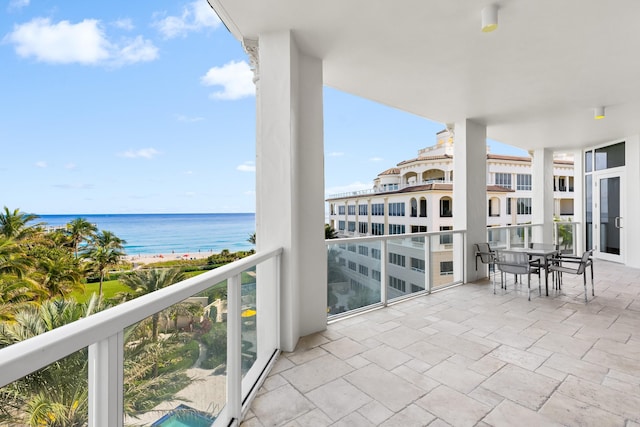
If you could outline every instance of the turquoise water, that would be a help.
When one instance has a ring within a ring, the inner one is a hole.
[[[254,245],[246,241],[249,235],[255,232],[255,213],[234,213],[232,214],[116,214],[94,215],[41,215],[39,220],[51,226],[64,225],[75,218],[81,217],[94,224],[101,230],[108,230],[127,241],[125,248],[127,255],[140,255],[176,253],[204,252],[208,251],[219,252],[224,249],[233,251],[254,249]]]
[[[175,409],[151,425],[153,427],[208,427],[215,421],[216,417],[209,416],[186,405],[181,404]]]

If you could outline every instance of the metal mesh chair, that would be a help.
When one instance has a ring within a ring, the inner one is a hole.
[[[571,256],[560,256],[554,259],[554,263],[548,267],[550,272],[558,275],[556,279],[559,287],[561,287],[562,281],[562,274],[566,273],[570,274],[583,275],[583,279],[585,298],[585,302],[588,302],[587,291],[587,280],[586,273],[587,267],[591,267],[591,274],[592,296],[595,296],[594,287],[593,261],[591,257],[593,250],[585,251],[581,257]]]
[[[494,250],[491,249],[489,243],[474,243],[475,252],[476,272],[478,269],[478,259],[483,264],[487,264],[489,267],[489,274],[492,275],[492,282],[494,286],[494,294],[495,292],[495,258],[496,254]]]
[[[528,300],[530,300],[531,288],[531,273],[538,274],[539,293],[541,296],[540,265],[539,260],[535,261],[531,261],[526,253],[522,252],[498,251],[496,258],[496,266],[501,272],[501,285],[504,284],[503,278],[505,273],[513,274],[517,276],[527,275],[528,295]],[[494,294],[495,292],[495,283],[494,285]],[[503,286],[506,290],[506,285]]]

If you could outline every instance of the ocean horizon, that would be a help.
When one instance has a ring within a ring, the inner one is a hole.
[[[185,213],[179,214],[78,214],[39,215],[37,221],[50,226],[63,226],[79,216],[96,225],[98,229],[111,231],[126,242],[124,248],[127,255],[153,255],[174,253],[219,252],[226,248],[230,251],[248,250],[256,248],[247,240],[255,231],[255,213]]]

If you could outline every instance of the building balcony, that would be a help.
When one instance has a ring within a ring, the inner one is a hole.
[[[562,290],[527,301],[526,285],[509,283],[507,290],[493,294],[489,281],[485,280],[417,297],[358,315],[330,322],[327,330],[302,338],[293,353],[282,353],[251,407],[242,425],[248,427],[274,425],[352,426],[445,425],[593,425],[630,426],[640,422],[640,366],[637,362],[640,349],[640,310],[638,284],[640,270],[602,261],[595,261],[595,297],[584,303],[582,278],[565,276]]]

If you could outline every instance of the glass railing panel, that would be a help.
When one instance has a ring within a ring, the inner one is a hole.
[[[557,222],[555,225],[555,230],[556,242],[559,246],[560,250],[564,253],[569,254],[576,254],[575,242],[576,230],[576,223],[568,223]]]
[[[454,245],[457,239],[454,239],[454,232],[429,236],[430,243],[429,248],[430,250],[429,254],[431,270],[431,289],[436,290],[443,287],[449,286],[456,283],[455,267],[454,250]]]
[[[382,256],[382,244],[380,240],[368,240],[345,244],[328,244],[328,294],[327,306],[329,315],[335,315],[375,304],[381,303],[381,286],[382,270],[381,266]]]
[[[510,240],[510,247],[516,248],[517,247],[521,247],[519,248],[525,247],[525,238],[528,242],[530,235],[530,227],[522,226],[518,226],[516,227],[511,227],[507,230],[509,230]]]
[[[227,372],[227,282],[223,281],[200,293],[151,316],[127,328],[124,333],[124,397],[125,425],[175,426],[180,425],[210,425],[226,404]]]
[[[509,234],[509,230],[505,228],[488,228],[487,233],[488,238],[488,242],[491,248],[498,249],[506,248],[508,245]]]
[[[387,280],[387,298],[389,301],[425,291],[425,274],[428,269],[425,258],[425,236],[414,236],[398,239],[391,239],[387,241],[387,264],[386,268]]]
[[[242,376],[244,377],[254,364],[258,355],[258,336],[257,331],[258,323],[262,313],[258,313],[257,306],[257,277],[255,267],[245,271],[241,275],[241,364]]]
[[[88,422],[88,353],[86,348],[57,361],[14,382],[0,389],[0,426],[86,426]],[[14,332],[21,333],[23,337],[29,334],[30,325],[22,322],[27,318],[21,318],[14,322],[6,325],[0,333],[3,342],[14,342],[17,335],[13,335]],[[34,318],[35,323],[39,321]]]

